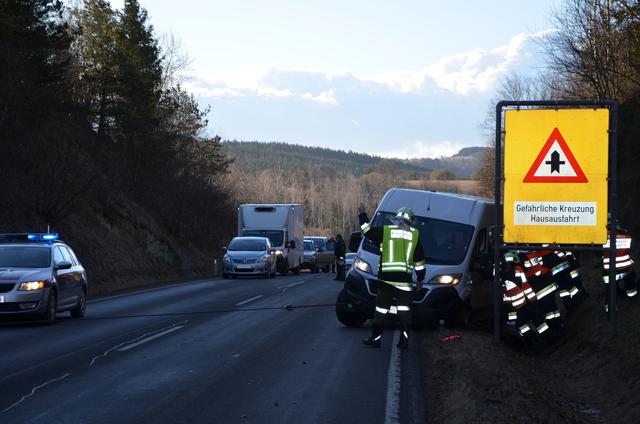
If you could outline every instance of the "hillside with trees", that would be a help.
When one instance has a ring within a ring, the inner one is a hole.
[[[279,167],[283,164],[291,168],[319,167],[336,172],[349,172],[356,176],[377,171],[389,173],[401,173],[405,179],[413,179],[428,178],[431,171],[428,167],[417,165],[409,165],[400,160],[382,158],[377,156],[349,151],[335,150],[327,148],[306,146],[277,142],[255,142],[223,141],[223,148],[226,154],[237,159],[237,166],[248,172],[254,172],[266,169]]]
[[[322,148],[276,143],[226,141],[222,143],[224,152],[235,162],[230,166],[229,187],[238,203],[301,203],[305,205],[305,219],[306,233],[327,235],[337,233],[349,234],[357,225],[357,205],[361,200],[369,210],[374,210],[383,195],[390,187],[402,187],[474,194],[476,189],[475,181],[457,181],[453,173],[444,168],[434,170],[395,159],[388,159],[370,155]],[[447,159],[442,157],[441,165],[447,163]]]
[[[219,139],[205,136],[206,113],[176,81],[175,53],[170,46],[161,46],[145,11],[136,0],[125,0],[123,10],[114,10],[107,0],[86,0],[80,7],[67,9],[60,1],[38,0],[29,1],[7,0],[0,2],[0,172],[4,192],[0,216],[3,232],[47,230],[48,225],[74,247],[89,271],[93,294],[135,285],[149,280],[162,281],[200,275],[210,271],[210,256],[219,252],[220,240],[228,237],[234,221],[232,201],[222,183],[230,162],[222,153]]]
[[[438,169],[444,169],[450,172],[458,179],[471,179],[475,178],[487,149],[486,147],[465,147],[455,154],[449,157],[433,158],[424,158],[412,159],[406,160],[409,164],[435,170]]]

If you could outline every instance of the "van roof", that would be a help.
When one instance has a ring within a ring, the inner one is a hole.
[[[391,188],[384,196],[378,208],[378,211],[390,212],[395,212],[401,207],[410,207],[416,215],[456,222],[467,223],[472,223],[476,222],[482,218],[483,212],[486,207],[495,204],[492,199],[468,195],[398,188]]]

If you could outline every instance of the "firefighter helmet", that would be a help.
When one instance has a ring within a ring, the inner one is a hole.
[[[414,218],[414,214],[412,210],[410,208],[406,207],[401,207],[397,212],[395,216],[396,221],[397,220],[403,220],[407,223],[410,224],[412,223]]]

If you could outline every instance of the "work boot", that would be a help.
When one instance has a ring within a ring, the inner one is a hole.
[[[382,329],[377,326],[374,324],[372,327],[372,336],[364,339],[363,342],[365,345],[377,348],[381,348],[382,333]]]
[[[401,337],[396,346],[398,348],[402,350],[407,350],[408,348],[408,339],[403,337]]]
[[[377,337],[370,337],[363,339],[363,344],[373,347],[378,348],[382,347],[381,346],[381,340],[382,336],[378,335]]]
[[[408,348],[408,326],[402,325],[400,331],[400,335],[399,340],[396,346],[400,349],[403,350],[407,350]]]

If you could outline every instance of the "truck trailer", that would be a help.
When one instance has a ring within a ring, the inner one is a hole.
[[[285,274],[290,271],[296,274],[300,273],[300,268],[304,260],[304,207],[300,204],[245,204],[238,207],[238,236],[256,236],[269,238],[277,256],[277,269],[280,274]]]

